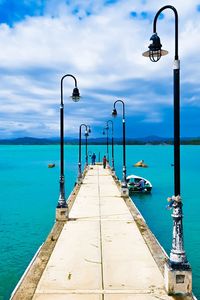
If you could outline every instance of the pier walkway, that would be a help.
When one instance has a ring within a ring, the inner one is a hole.
[[[121,198],[119,190],[109,171],[97,165],[88,170],[69,215],[70,220],[65,224],[51,256],[38,284],[33,297],[34,300],[53,299],[60,300],[64,299],[75,300],[124,300],[135,299],[140,300],[144,299],[148,300],[153,299],[172,299],[173,297],[168,296],[164,290],[163,277],[128,208],[123,198]]]

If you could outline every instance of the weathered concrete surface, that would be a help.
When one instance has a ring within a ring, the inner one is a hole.
[[[35,290],[42,274],[46,266],[50,256],[55,246],[59,236],[63,228],[64,224],[63,222],[56,222],[46,241],[42,247],[34,262],[32,266],[25,276],[16,292],[13,296],[12,299],[17,300],[27,299],[32,299]]]
[[[25,294],[21,297],[12,299],[27,299],[42,300],[46,299],[71,300],[124,300],[183,299],[191,299],[191,297],[171,297],[167,295],[164,289],[164,282],[162,274],[165,260],[165,255],[137,209],[132,203],[130,198],[126,199],[121,197],[118,185],[118,181],[113,179],[108,169],[103,169],[102,166],[95,166],[87,172],[83,182],[78,193],[74,195],[73,205],[69,215],[69,221],[65,223],[51,256],[39,281],[33,297]]]
[[[46,240],[42,246],[38,254],[24,277],[18,287],[15,291],[15,292],[11,298],[13,300],[28,300],[32,299],[36,288],[43,272],[51,255],[52,252],[57,242],[59,236],[62,230],[65,223],[66,222],[56,222],[53,227]],[[73,190],[68,199],[68,204],[69,210],[71,210],[77,195],[80,189],[80,185],[76,185]],[[83,178],[84,178],[86,171],[85,169],[83,173]]]
[[[138,224],[134,221],[133,217],[124,200],[120,195],[120,192],[109,171],[104,169],[100,166],[95,166],[88,171],[69,215],[69,220],[65,225],[38,285],[33,300],[56,299],[77,300],[88,299],[121,300],[136,299],[140,300],[147,299],[174,299],[169,296],[165,293],[163,277],[153,257],[138,228]]]

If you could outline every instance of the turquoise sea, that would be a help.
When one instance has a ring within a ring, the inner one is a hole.
[[[0,300],[8,300],[11,293],[39,246],[43,243],[54,222],[55,212],[59,194],[59,146],[0,146],[0,186],[1,190],[0,205]],[[152,195],[137,195],[133,199],[153,232],[168,254],[171,248],[172,232],[172,226],[171,211],[166,210],[167,198],[173,195],[173,152],[173,146],[127,146],[127,174],[137,174],[143,176],[153,183]],[[181,146],[181,187],[183,200],[185,249],[193,270],[193,291],[200,300],[200,224],[199,220],[200,210],[200,202],[199,179],[200,165],[199,146]],[[66,190],[68,196],[74,185],[77,174],[78,146],[65,146]],[[117,175],[121,179],[122,146],[115,146],[115,163]],[[106,146],[89,146],[89,150],[102,158],[106,151]],[[142,159],[148,164],[149,168],[144,169],[134,168],[133,164]],[[56,163],[56,168],[48,169],[48,163]]]

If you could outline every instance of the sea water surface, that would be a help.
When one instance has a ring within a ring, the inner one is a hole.
[[[54,222],[55,216],[55,208],[57,204],[59,193],[59,145],[50,145],[48,146],[0,146],[0,187],[1,191],[0,202],[0,300],[7,300],[37,250],[46,238]],[[153,185],[153,189],[151,195],[137,195],[132,198],[146,220],[149,226],[161,244],[169,254],[171,248],[172,234],[172,223],[171,212],[166,209],[167,203],[166,198],[173,195],[173,146],[152,146],[127,146],[127,175],[136,174],[149,179]],[[181,146],[181,187],[183,200],[185,249],[193,271],[193,290],[198,299],[200,299],[200,224],[199,220],[200,210],[199,172],[200,166],[200,146]],[[76,180],[77,172],[78,146],[72,146],[66,145],[65,150],[66,196],[70,194]],[[115,161],[116,173],[120,179],[122,175],[122,146],[115,146]],[[106,146],[96,146],[90,145],[88,151],[96,153],[97,157],[102,158],[106,151]],[[144,169],[134,168],[133,164],[142,159],[150,166]],[[48,163],[56,163],[55,168],[48,169]]]

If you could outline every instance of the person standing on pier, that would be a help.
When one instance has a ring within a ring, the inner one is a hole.
[[[94,152],[91,157],[92,165],[95,165],[96,156]]]
[[[103,167],[105,170],[106,166],[107,160],[105,155],[104,154],[103,161]]]

